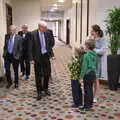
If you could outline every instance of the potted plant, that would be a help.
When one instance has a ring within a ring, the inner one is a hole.
[[[72,95],[74,103],[74,105],[73,103],[74,107],[80,107],[78,106],[82,105],[82,90],[80,86],[81,86],[80,83],[79,79],[80,80],[81,67],[83,59],[84,52],[82,52],[82,53],[78,55],[71,59],[73,60],[68,64],[68,66],[70,73],[71,83],[72,91]]]
[[[111,51],[111,54],[107,56],[108,72],[108,78],[109,88],[112,90],[117,90],[118,80],[119,82],[120,68],[120,55],[116,54],[118,53],[118,50],[120,46],[120,8],[113,8],[115,9],[108,10],[108,15],[105,21],[106,22],[107,32],[108,36],[109,34],[109,47]]]

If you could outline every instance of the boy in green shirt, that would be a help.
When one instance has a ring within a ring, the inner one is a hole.
[[[84,105],[82,109],[83,110],[90,110],[88,109],[92,108],[93,102],[93,83],[96,78],[96,73],[97,59],[96,60],[97,56],[97,55],[95,51],[94,52],[95,45],[95,41],[91,39],[90,39],[85,42],[86,52],[84,55],[83,60],[81,71],[80,76],[81,79],[83,79],[84,85]]]

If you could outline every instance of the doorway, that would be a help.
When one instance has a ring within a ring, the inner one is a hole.
[[[11,24],[12,26],[12,7],[10,5],[6,4],[6,20],[7,28],[7,32],[8,34],[8,29]]]
[[[58,24],[58,39],[61,40],[61,21],[59,19]]]
[[[70,19],[66,20],[66,44],[69,45],[70,43],[70,20],[68,20]]]

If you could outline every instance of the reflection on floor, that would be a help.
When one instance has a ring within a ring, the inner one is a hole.
[[[20,87],[17,91],[13,88],[12,87],[9,91],[5,89],[5,85],[0,85],[1,86],[0,91],[0,120],[120,120],[120,91],[116,92],[113,92],[107,89],[109,88],[101,85],[101,93],[99,103],[94,105],[93,111],[89,112],[83,112],[76,109],[71,108],[72,101],[71,92],[70,79],[68,73],[67,64],[71,56],[71,50],[63,44],[57,42],[57,45],[55,49],[55,53],[56,59],[52,62],[52,66],[53,80],[50,81],[50,90],[52,95],[49,97],[43,97],[42,101],[37,101],[36,98],[35,82],[34,77],[34,73],[32,69],[32,74],[30,79],[28,81],[24,81],[22,78],[20,81]]]

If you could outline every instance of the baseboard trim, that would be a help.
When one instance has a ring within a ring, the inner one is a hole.
[[[0,77],[0,82],[4,81],[5,78],[4,77]]]
[[[66,45],[70,48],[72,49],[72,46],[70,44],[66,44],[66,42],[61,39],[57,39]]]
[[[66,42],[59,38],[58,40],[64,43],[65,45],[66,43]]]
[[[71,49],[72,49],[72,46],[70,45],[67,46]]]
[[[100,79],[100,84],[104,85],[108,85],[108,81],[106,80],[104,80]]]

